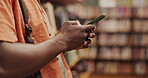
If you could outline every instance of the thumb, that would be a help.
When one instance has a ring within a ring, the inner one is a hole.
[[[94,30],[96,26],[94,25],[81,25],[83,26],[83,30],[86,31]]]

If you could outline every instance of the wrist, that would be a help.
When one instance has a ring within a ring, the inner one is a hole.
[[[54,37],[56,45],[60,48],[60,52],[64,52],[67,51],[67,44],[65,40],[64,42],[64,35],[60,34],[59,34]]]

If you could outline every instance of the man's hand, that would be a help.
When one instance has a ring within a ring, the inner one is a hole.
[[[96,28],[93,29],[95,30],[87,31],[86,31],[88,34],[87,38],[86,38],[84,43],[83,43],[81,47],[77,48],[79,49],[88,48],[89,47],[91,42],[90,38],[94,38],[95,37],[95,33],[94,33]],[[81,25],[79,21],[76,22],[78,23],[76,24]]]
[[[91,42],[91,40],[89,38],[94,37],[94,33],[93,32],[89,33],[91,32],[87,32],[95,29],[95,26],[93,25],[82,25],[77,21],[67,21],[69,22],[65,22],[60,30],[59,34],[56,36],[59,36],[59,39],[63,42],[64,42],[66,47],[66,51],[78,48],[83,46],[84,47],[88,47],[88,46]],[[92,34],[91,37],[90,36],[90,34]]]
[[[92,25],[77,25],[79,24],[75,21],[68,21],[70,22],[65,22],[65,23],[62,27],[58,35],[50,39],[40,43],[36,44],[32,44],[16,43],[0,42],[0,78],[23,78],[37,71],[47,64],[52,60],[59,54],[62,52],[74,49],[79,47],[86,41],[88,42],[87,38],[89,33],[87,31],[93,30],[96,27]]]

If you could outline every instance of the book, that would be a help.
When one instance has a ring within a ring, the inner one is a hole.
[[[135,68],[133,69],[135,69],[135,73],[139,75],[144,75],[146,71],[146,66],[144,62],[138,62],[135,64]]]
[[[105,20],[98,22],[97,28],[97,32],[126,32],[124,33],[129,32],[131,31],[131,21],[128,19],[120,19],[122,20],[114,19],[108,19],[110,20]]]
[[[101,34],[98,36],[98,40],[99,39],[97,43],[99,44],[97,45],[104,46],[124,46],[128,45],[128,39],[129,41],[128,35],[124,34]],[[135,40],[135,42],[136,42],[136,41]]]
[[[132,74],[133,72],[132,68],[133,70],[133,67],[131,63],[121,63],[119,64],[118,73],[123,74]]]

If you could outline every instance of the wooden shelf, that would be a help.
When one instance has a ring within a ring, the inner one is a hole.
[[[123,20],[124,18],[124,20],[128,19],[126,20],[131,19],[132,19],[132,16],[128,17],[106,17],[105,20],[115,19],[116,20]]]
[[[89,73],[91,72],[82,73],[80,74],[80,78],[148,78],[148,74],[143,76],[131,73],[139,71],[138,72],[143,71],[138,69],[142,68],[143,64],[146,65],[144,69],[146,69],[146,73],[148,70],[148,59],[140,60],[142,59],[135,59],[138,58],[142,58],[144,54],[145,51],[145,55],[148,50],[148,46],[146,41],[147,37],[148,36],[141,36],[144,38],[140,39],[141,35],[148,35],[148,31],[145,29],[143,28],[146,28],[144,23],[145,23],[145,20],[148,20],[147,16],[143,18],[139,18],[134,15],[133,13],[135,12],[133,6],[131,8],[122,6],[119,7],[107,8],[102,8],[102,10],[100,6],[100,11],[106,12],[107,16],[104,20],[106,20],[106,21],[98,23],[98,28],[96,28],[96,45],[97,50],[90,50],[91,53],[91,51],[95,51],[98,53],[94,54],[93,54],[89,56],[89,53],[84,53],[84,57],[86,54],[86,57],[94,56],[95,59],[85,58],[79,58],[72,63],[70,67],[72,68],[81,61],[85,61],[81,65],[87,64],[86,65],[84,68],[85,69],[86,67],[86,71],[93,71],[90,69],[94,69],[95,71],[102,72],[102,71],[105,72],[100,74],[98,73]],[[109,72],[120,72],[120,75],[119,73],[113,74],[105,74]],[[124,60],[119,58],[123,58],[129,57],[132,59],[128,59]],[[100,45],[100,43],[103,44],[114,44],[115,42],[115,45]],[[118,58],[120,59],[106,59],[110,57]],[[137,22],[134,20],[142,20],[142,21],[138,21],[138,25],[137,27]],[[103,43],[99,42],[99,38],[100,38],[100,42],[102,38]],[[105,57],[107,58],[102,59],[100,56]],[[141,32],[138,32],[138,29],[141,30]],[[145,42],[145,45],[140,45]],[[117,15],[114,15],[114,13],[117,13]],[[121,54],[117,54],[118,51]],[[142,27],[140,29],[140,26],[144,26]],[[118,55],[121,57],[116,57]],[[126,74],[121,74],[123,73],[128,73]],[[87,70],[87,66],[88,64],[88,68]],[[114,9],[113,10],[113,11],[110,10]],[[113,26],[113,28],[110,27]],[[125,53],[125,54],[123,53],[124,51]],[[77,71],[79,69],[78,67]],[[114,28],[117,27],[119,28]],[[124,38],[126,39],[121,39]],[[105,52],[104,54],[102,53]],[[142,52],[141,54],[139,53]],[[147,57],[146,55],[145,58]],[[143,43],[142,41],[143,39]],[[125,51],[124,49],[125,47]],[[86,64],[85,62],[86,60]],[[129,68],[129,72],[128,70]]]
[[[134,32],[134,29],[133,31],[125,32],[109,32],[105,31],[95,32],[97,34],[111,34],[109,35],[114,34],[121,34],[132,35],[137,34],[135,35],[142,34],[148,34],[148,32]]]
[[[94,73],[96,74],[90,74],[92,75],[88,78],[148,78],[148,75],[142,75],[144,76],[140,75],[131,75],[133,74],[128,75],[120,74],[112,75],[98,74]]]
[[[98,47],[122,47],[120,48],[125,47],[138,48],[148,48],[148,45],[143,46],[145,45],[127,45],[129,44],[125,45],[102,45],[98,44]]]
[[[88,72],[82,72],[84,73],[80,73],[80,78],[90,78],[90,77],[92,73]]]
[[[131,34],[130,31],[128,32],[110,32],[103,31],[99,32],[96,32],[96,34],[128,34],[126,35]]]
[[[148,74],[143,75],[131,74],[103,74],[97,73],[93,72],[95,73],[89,72],[82,72],[84,73],[80,73],[80,78],[148,78]]]
[[[123,60],[117,59],[118,60],[110,59],[92,59],[86,58],[88,59],[82,59],[85,60],[98,62],[132,62],[130,63],[137,62],[144,62],[148,63],[148,60],[144,60],[136,59],[127,60]]]

